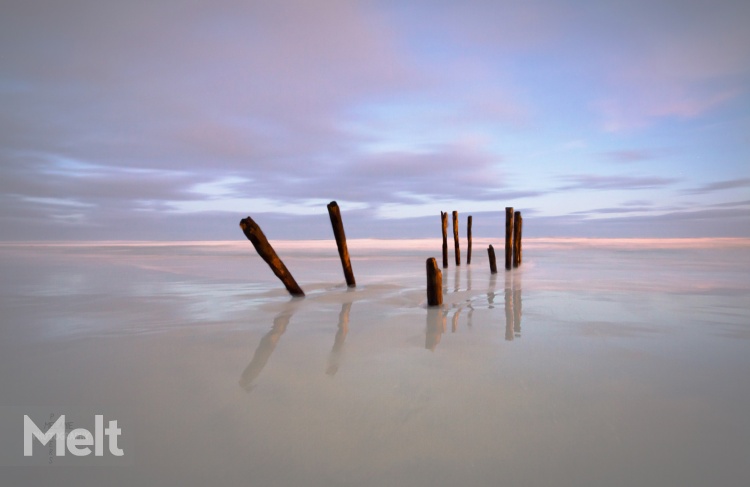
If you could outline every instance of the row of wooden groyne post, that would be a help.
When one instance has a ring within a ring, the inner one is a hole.
[[[520,265],[522,261],[522,231],[523,221],[520,211],[514,211],[514,207],[506,207],[505,238],[505,269],[509,270]],[[438,267],[436,258],[427,258],[426,264],[427,282],[427,298],[429,306],[440,306],[443,300],[442,291],[442,272]],[[442,254],[443,268],[448,268],[447,218],[447,212],[441,212],[442,234],[443,239],[442,248]],[[452,211],[455,262],[456,266],[461,266],[458,225],[458,211]],[[471,265],[472,243],[472,216],[467,217],[467,265]],[[496,256],[493,245],[488,245],[488,255],[491,274],[497,274]]]
[[[240,221],[241,228],[260,256],[269,266],[273,272],[281,281],[292,296],[305,296],[304,292],[279,257],[256,222],[249,216]],[[505,269],[509,270],[520,265],[522,261],[522,232],[523,220],[520,212],[511,207],[506,207],[505,238]],[[346,281],[348,287],[355,287],[356,283],[352,268],[339,206],[335,200],[327,205],[333,231]],[[428,306],[438,306],[442,304],[442,272],[438,267],[436,258],[432,257],[426,261],[427,283],[427,296]],[[442,254],[443,268],[448,268],[448,244],[447,240],[448,212],[441,212],[442,238]],[[455,266],[461,266],[458,221],[458,211],[452,211]],[[467,217],[467,265],[471,265],[472,247],[472,216]],[[488,251],[490,270],[493,275],[497,273],[496,255],[493,246],[489,244]]]

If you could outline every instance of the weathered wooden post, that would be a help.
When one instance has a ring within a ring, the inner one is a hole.
[[[513,225],[513,221],[514,211],[513,207],[506,207],[505,244],[505,269],[510,270],[512,263]]]
[[[514,216],[513,241],[513,267],[518,267],[521,261],[521,243],[520,245],[521,237],[521,211],[515,211]]]
[[[447,227],[448,226],[447,219],[447,212],[441,212],[442,236],[442,250],[443,264],[443,268],[447,268],[448,266]]]
[[[249,216],[240,221],[240,226],[246,236],[251,242],[260,256],[269,266],[275,275],[282,281],[289,293],[295,296],[304,296],[304,293],[284,264],[280,259],[260,228],[254,220]]]
[[[460,246],[459,241],[458,218],[458,212],[453,210],[452,214],[453,226],[454,246],[455,262],[456,266],[460,266]]]
[[[428,258],[426,261],[427,287],[427,294],[428,306],[437,306],[441,305],[443,300],[442,289],[442,271],[438,268],[437,263],[435,258]]]
[[[338,250],[346,281],[348,287],[356,287],[356,284],[349,256],[344,229],[342,221],[339,207],[336,201],[332,201],[327,206]]]
[[[489,244],[488,250],[488,254],[491,273],[492,274],[497,274],[497,269],[495,252],[493,246]]]
[[[518,265],[522,265],[522,238],[523,222],[523,218],[520,212],[518,217],[519,223],[516,231],[517,233],[517,239],[518,243],[517,248],[517,257]]]
[[[472,247],[472,216],[470,215],[467,219],[467,265],[471,265]]]

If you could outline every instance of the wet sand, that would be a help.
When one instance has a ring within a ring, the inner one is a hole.
[[[274,244],[308,297],[292,299],[247,242],[29,245],[0,244],[0,301],[2,312],[0,344],[0,477],[6,485],[127,485],[378,486],[382,485],[729,486],[750,484],[750,270],[750,241],[528,239],[522,268],[490,276],[484,240],[475,239],[472,265],[444,269],[444,305],[439,309],[426,308],[424,259],[440,256],[440,241],[349,241],[357,289],[346,289],[334,242],[283,242]],[[119,420],[126,449],[123,459],[91,458],[76,468],[76,458],[22,458],[23,441],[18,428],[25,410],[44,415],[63,413],[83,424],[96,414]]]

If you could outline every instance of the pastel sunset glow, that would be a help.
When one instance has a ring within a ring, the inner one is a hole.
[[[477,238],[500,236],[505,206],[523,210],[527,237],[750,237],[750,2],[736,1],[429,1],[84,1],[9,0],[0,9],[0,220],[3,240],[244,240],[236,223],[250,214],[276,239],[330,238],[326,203],[337,199],[351,238],[424,238],[438,235],[440,210],[472,214]]]

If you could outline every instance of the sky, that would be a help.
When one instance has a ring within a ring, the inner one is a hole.
[[[440,211],[459,211],[463,234],[466,215],[473,214],[474,236],[501,236],[506,206],[513,206],[524,215],[524,236],[638,237],[750,237],[750,3],[745,0],[510,1],[182,0],[4,0],[0,9],[0,240],[195,240],[244,238],[237,223],[250,214],[273,240],[331,238],[326,203],[338,201],[349,238],[414,238],[440,235]]]

